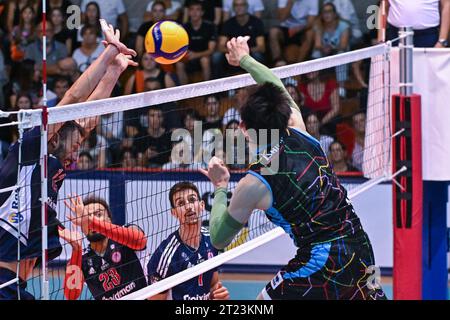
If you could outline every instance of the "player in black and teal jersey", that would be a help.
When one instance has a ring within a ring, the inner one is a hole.
[[[228,50],[227,59],[232,66],[240,66],[251,74],[259,86],[243,106],[241,128],[251,144],[257,144],[251,137],[248,130],[277,130],[280,139],[258,151],[256,161],[251,165],[247,175],[239,182],[227,208],[227,193],[229,173],[223,162],[217,158],[212,158],[207,171],[203,171],[210,179],[216,188],[210,223],[211,241],[216,248],[221,249],[227,246],[248,220],[253,210],[262,209],[274,224],[283,228],[298,248],[297,254],[273,279],[259,295],[259,299],[385,299],[384,292],[371,276],[375,263],[371,244],[347,196],[347,191],[340,183],[318,141],[307,133],[300,111],[287,92],[282,83],[270,70],[250,57],[246,38],[233,39],[227,43]]]

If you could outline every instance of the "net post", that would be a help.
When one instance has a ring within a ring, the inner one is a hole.
[[[398,184],[393,185],[394,264],[393,276],[394,298],[399,300],[422,299],[422,240],[423,206],[422,157],[421,112],[421,96],[413,93],[413,31],[404,27],[400,32],[401,39],[400,50],[400,93],[392,96],[392,120],[393,132],[400,132],[392,139],[393,161],[393,172],[397,171],[404,166],[408,169],[398,175]]]

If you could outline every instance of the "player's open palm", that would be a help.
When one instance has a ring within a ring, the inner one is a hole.
[[[247,36],[243,37],[239,36],[241,37],[235,38],[233,38],[227,42],[227,46],[228,52],[226,55],[227,60],[230,65],[235,66],[240,66],[240,62],[242,58],[250,53],[250,50],[247,42],[251,38]]]
[[[230,174],[227,167],[226,167],[224,163],[221,159],[217,157],[213,157],[210,161],[208,166],[208,170],[200,169],[200,171],[208,177],[211,181],[215,187],[222,187],[227,188],[230,177]]]
[[[66,228],[67,229],[60,229],[58,230],[59,236],[67,242],[73,247],[76,246],[81,247],[82,245],[82,239],[83,237],[81,233],[75,230],[70,230]]]
[[[120,52],[121,53],[126,55],[137,56],[137,54],[134,50],[130,49],[124,44],[120,41],[120,32],[118,29],[114,31],[114,27],[110,24],[108,25],[106,21],[104,19],[100,19],[100,23],[105,39],[103,42],[104,45],[111,44],[117,47]]]
[[[138,67],[138,63],[132,60],[132,56],[130,55],[125,55],[121,53],[118,55],[117,55],[112,63],[112,65],[113,65],[118,68],[120,72],[123,72],[130,66]]]
[[[69,201],[65,200],[64,202],[66,206],[70,211],[69,215],[67,217],[74,225],[82,228],[83,232],[88,232],[89,228],[89,218],[88,214],[85,209],[83,202],[80,196],[76,195],[69,195],[68,197]]]
[[[230,298],[229,293],[226,287],[225,288],[219,280],[213,288],[211,288],[210,299],[213,300],[229,300]]]

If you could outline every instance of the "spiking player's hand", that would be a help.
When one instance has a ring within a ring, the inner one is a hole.
[[[200,173],[201,172],[208,177],[216,188],[222,187],[227,188],[230,177],[230,174],[222,159],[217,157],[213,157],[210,161],[208,167],[208,171],[204,170],[205,169],[200,169]]]
[[[226,55],[227,60],[230,65],[238,67],[242,58],[250,53],[250,50],[247,42],[251,38],[248,36],[243,37],[239,36],[238,38],[233,38],[227,42],[227,46],[228,52]]]
[[[134,57],[138,55],[137,54],[135,50],[130,49],[124,44],[120,41],[120,30],[114,30],[114,27],[110,24],[108,25],[106,21],[104,19],[100,19],[100,23],[105,39],[105,40],[101,42],[106,46],[109,44],[114,45],[119,51],[119,53],[121,53],[125,55],[130,55]]]

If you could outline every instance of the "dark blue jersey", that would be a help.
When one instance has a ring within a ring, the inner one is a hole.
[[[90,246],[84,252],[82,258],[82,269],[85,280],[91,293],[96,300],[116,300],[128,294],[143,288],[147,285],[146,279],[142,267],[135,251],[125,246],[119,244],[109,239],[107,248],[103,256],[98,255]]]
[[[149,280],[149,284],[152,284],[196,265],[217,255],[217,251],[212,245],[210,239],[209,232],[206,228],[202,228],[201,233],[200,247],[196,250],[183,243],[177,231],[173,233],[165,240],[161,243],[153,255],[147,267]],[[178,285],[169,291],[169,298],[176,300],[209,300],[212,278],[216,268],[198,276]]]
[[[263,182],[271,192],[273,201],[272,206],[266,213],[267,217],[275,224],[282,227],[290,236],[298,247],[309,246],[342,238],[355,234],[362,228],[359,219],[355,213],[352,205],[347,196],[347,191],[340,183],[318,141],[306,133],[290,129],[280,137],[280,141],[259,154],[257,162],[251,165],[249,173],[255,176]],[[277,170],[269,169],[274,166],[276,159],[278,163]],[[262,175],[262,169],[267,170],[269,174]]]
[[[25,290],[27,286],[27,281],[20,281],[18,285],[16,282],[4,288],[0,289],[0,300],[35,300],[33,296]],[[16,273],[4,268],[0,268],[0,284],[6,283],[12,280],[16,277]]]
[[[17,244],[20,233],[21,250],[20,255],[21,259],[37,257],[41,256],[41,204],[40,200],[41,194],[40,154],[41,142],[40,127],[37,127],[24,133],[22,144],[14,143],[0,169],[0,189],[11,187],[18,185],[21,189],[0,194],[0,261],[17,261]],[[48,212],[48,256],[50,260],[58,257],[62,249],[59,241],[58,228],[59,222],[56,218],[56,207],[58,192],[65,177],[65,171],[60,161],[52,156],[48,157],[48,201],[49,205]],[[19,150],[21,150],[21,160],[19,173]]]

